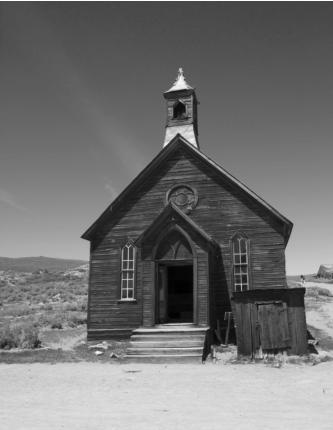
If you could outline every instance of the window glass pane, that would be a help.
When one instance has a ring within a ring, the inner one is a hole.
[[[238,254],[234,255],[234,263],[236,264],[240,264],[240,255],[236,255]]]
[[[242,275],[241,279],[242,277],[242,284],[246,284],[247,282],[247,275]]]
[[[235,254],[239,253],[240,251],[239,244],[239,240],[237,239],[235,239],[233,243],[233,250]]]
[[[133,261],[129,261],[128,264],[128,268],[129,270],[133,270],[134,268],[134,262]]]
[[[241,274],[246,274],[247,276],[247,265],[241,265],[240,267],[239,265],[240,271]]]
[[[128,298],[133,298],[134,297],[133,294],[133,290],[128,290]]]
[[[245,254],[241,255],[241,263],[247,263],[247,256],[248,255]]]
[[[246,246],[246,241],[245,239],[241,239],[240,242],[240,251],[241,253],[245,253],[245,255],[247,251]]]
[[[243,290],[248,290],[248,284],[243,284],[242,286]]]
[[[129,255],[128,259],[130,260],[133,260],[133,246],[129,246],[128,251],[128,257]]]
[[[236,283],[235,288],[236,293],[238,291],[242,291],[241,286],[242,285],[237,284]]]
[[[128,249],[126,245],[123,249],[122,256],[123,260],[127,260],[128,258]]]
[[[235,266],[234,269],[234,274],[236,275],[241,273],[241,267],[239,266]]]
[[[237,284],[241,283],[241,276],[239,275],[235,275],[235,283]]]

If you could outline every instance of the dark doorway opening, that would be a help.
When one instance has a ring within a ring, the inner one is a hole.
[[[184,266],[167,266],[167,275],[168,279],[167,283],[168,287],[167,298],[167,317],[169,323],[186,322],[193,322],[193,265],[188,265]]]

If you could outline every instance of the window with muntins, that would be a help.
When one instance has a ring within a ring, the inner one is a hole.
[[[122,249],[121,270],[121,300],[134,300],[135,275],[135,259],[136,249],[131,243],[127,243]]]
[[[249,289],[249,284],[248,263],[249,265],[248,256],[248,242],[246,238],[240,236],[236,236],[233,240],[233,269],[234,291],[244,291]]]

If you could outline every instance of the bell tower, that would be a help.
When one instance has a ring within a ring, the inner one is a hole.
[[[179,68],[177,79],[171,88],[163,94],[167,104],[167,116],[165,137],[163,147],[164,147],[179,133],[194,146],[199,149],[197,117],[197,106],[198,102],[196,96],[194,88],[187,84],[183,72],[182,68]]]

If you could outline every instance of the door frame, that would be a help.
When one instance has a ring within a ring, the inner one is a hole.
[[[158,276],[159,264],[170,265],[185,265],[184,262],[193,265],[193,324],[198,325],[198,295],[197,293],[198,289],[197,280],[198,276],[197,271],[197,259],[198,259],[195,245],[188,233],[180,226],[177,224],[175,224],[165,229],[158,237],[152,250],[152,258],[155,267],[154,272],[154,282],[152,294],[156,297],[152,300],[153,312],[153,318],[154,324],[156,324],[157,316],[156,317],[157,305],[157,300],[158,280]],[[185,238],[189,245],[191,249],[192,255],[192,259],[182,260],[181,259],[163,260],[157,259],[156,256],[157,252],[162,241],[166,239],[169,234],[174,231],[178,231]]]
[[[196,272],[194,259],[186,259],[182,260],[155,260],[155,283],[154,281],[155,288],[155,309],[154,314],[155,320],[155,324],[162,324],[158,321],[159,319],[159,275],[160,269],[159,271],[160,266],[166,267],[166,268],[174,266],[192,266],[192,290],[193,310],[193,314],[192,323],[196,324],[196,316],[197,312],[196,305],[197,304],[195,286],[195,274]],[[167,310],[168,308],[168,299],[167,301]],[[166,287],[168,289],[168,283]]]

